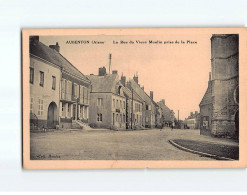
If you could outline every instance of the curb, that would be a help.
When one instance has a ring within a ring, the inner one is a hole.
[[[183,150],[187,152],[194,153],[192,154],[197,154],[202,156],[212,158],[218,160],[228,160],[235,161],[235,159],[228,158],[224,157],[221,157],[219,156],[206,153],[205,153],[198,151],[190,149],[187,148],[180,145],[176,143],[172,140],[168,140],[170,143],[171,144],[179,149]]]

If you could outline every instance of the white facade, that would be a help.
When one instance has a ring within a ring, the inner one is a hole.
[[[55,65],[45,61],[33,55],[30,55],[30,70],[29,68],[30,74],[30,110],[32,117],[37,117],[38,123],[38,128],[47,127],[47,121],[49,117],[48,111],[49,107],[53,109],[52,113],[50,112],[53,116],[52,115],[53,119],[57,124],[58,120],[59,102],[59,98],[60,68]],[[48,126],[49,128],[49,123]]]

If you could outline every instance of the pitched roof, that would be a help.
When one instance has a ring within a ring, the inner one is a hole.
[[[122,85],[119,80],[119,78],[117,74],[112,74],[103,76],[93,75],[87,75],[88,79],[91,81],[92,87],[92,92],[108,92],[115,93],[117,92],[116,85],[118,84],[122,86]]]
[[[173,110],[169,109],[162,101],[162,100],[156,103],[161,107],[163,116],[164,116],[166,122],[167,121],[173,121],[173,120],[175,117]]]
[[[143,92],[142,93],[142,95],[140,94],[141,98],[144,99],[144,97],[142,96],[143,95],[152,102],[155,106],[156,107],[158,107],[157,103],[141,88],[133,79],[130,80],[131,86],[133,86],[135,91],[136,88],[139,88],[139,91]]]
[[[53,49],[38,41],[34,41],[36,42],[30,42],[30,53],[58,66],[63,68],[63,70],[71,74],[76,76],[85,81],[90,82],[87,77],[83,74],[67,60],[67,59],[54,49]]]
[[[170,107],[167,107],[162,101],[158,101],[160,102],[157,102],[158,106],[162,108],[161,109],[166,111],[170,111],[172,110],[168,108]]]
[[[209,81],[208,87],[199,105],[200,106],[210,104],[212,103],[212,81]]]
[[[124,94],[130,98],[132,98],[132,93],[130,89],[126,87],[123,87],[123,90]],[[139,102],[143,102],[144,101],[134,90],[133,93],[133,99],[139,101]]]

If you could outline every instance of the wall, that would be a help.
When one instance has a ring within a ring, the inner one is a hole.
[[[53,102],[56,104],[57,108],[57,112],[58,112],[59,112],[59,93],[60,73],[60,69],[54,65],[49,64],[40,59],[37,58],[31,55],[30,58],[30,67],[34,68],[34,82],[32,85],[30,82],[30,98],[33,98],[33,106],[32,113],[34,113],[38,118],[38,128],[47,127],[48,108],[50,103]],[[38,115],[39,103],[39,99],[43,99],[43,113],[42,115]],[[40,71],[44,72],[44,85],[42,88],[40,85]],[[56,85],[55,90],[52,89],[52,76],[56,76]],[[57,114],[56,120],[58,121],[58,113]]]
[[[72,119],[79,119],[83,121],[84,123],[88,123],[89,101],[90,97],[89,93],[89,89],[90,85],[87,83],[63,72],[62,74],[61,91],[60,114],[60,128],[71,128],[72,126]],[[62,104],[64,104],[64,109],[62,112]],[[75,113],[73,110],[73,106],[75,106]],[[78,91],[75,93],[76,89]],[[77,87],[74,86],[77,85]]]
[[[90,93],[90,98],[89,117],[89,122],[90,126],[94,127],[103,128],[110,128],[112,123],[112,113],[111,108],[112,110],[112,93]],[[103,98],[103,105],[101,106],[97,106],[97,99],[99,98]],[[98,122],[97,119],[97,114],[100,113],[102,114],[102,122]]]
[[[126,121],[126,98],[124,97],[112,94],[112,98],[111,103],[112,101],[111,114],[111,125],[112,125],[117,128],[121,129],[125,129],[126,127],[125,121]],[[113,112],[114,114],[114,122],[113,119]],[[114,99],[115,101],[115,106],[114,103]],[[120,103],[121,100],[121,105]],[[117,103],[118,101],[118,105]],[[123,103],[124,101],[125,103]],[[123,105],[125,104],[125,106]]]
[[[144,107],[142,115],[145,116],[143,121],[145,121],[145,127],[150,128],[154,128],[155,126],[155,115],[156,110],[155,106],[149,96],[143,91],[139,85],[132,80],[130,84],[133,89],[145,102],[145,107]],[[150,107],[150,109],[148,110],[146,110],[146,106],[149,105]]]
[[[143,126],[143,114],[142,116],[143,111],[143,107],[142,103],[134,99],[133,102],[133,117],[132,128],[137,128],[134,126]],[[128,99],[128,118],[129,128],[131,128],[131,122],[132,106],[132,100],[130,99]],[[139,104],[140,110],[136,110],[136,105],[135,107],[136,103],[138,106]],[[138,120],[137,118],[138,115]]]
[[[238,109],[238,105],[234,98],[234,92],[236,88],[238,85],[238,78],[234,78],[236,79],[232,79],[224,81],[215,81],[213,84],[213,92],[214,98],[213,111],[212,132],[213,135],[220,136],[226,136],[235,137],[236,134],[238,130],[235,127],[235,113],[236,113]]]
[[[238,35],[214,35],[211,39],[212,52],[211,53],[212,61],[211,65],[212,69],[212,80],[213,78],[212,87],[213,107],[213,111],[212,126],[211,133],[216,136],[225,136],[234,138],[238,133],[238,129],[236,129],[235,118],[235,114],[238,110],[238,102],[235,101],[234,97],[234,93],[239,84],[238,81],[239,77],[238,59],[239,58],[238,49],[239,43],[238,39]]]

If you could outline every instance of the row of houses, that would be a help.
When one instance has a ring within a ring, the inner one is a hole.
[[[191,112],[190,111],[190,115],[186,118],[185,119],[183,122],[184,126],[184,128],[195,129],[200,129],[200,119],[201,121],[200,113],[198,113],[198,111],[193,112],[195,113]]]
[[[165,99],[155,103],[153,96],[155,94],[151,91],[149,95],[143,89],[138,82],[138,76],[136,75],[131,79],[127,81],[123,74],[120,79],[117,70],[107,74],[105,67],[99,67],[99,75],[84,75],[62,55],[60,53],[60,47],[58,43],[48,46],[39,41],[39,36],[31,36],[29,41],[30,51],[30,129],[51,128],[72,128],[75,126],[84,126],[89,125],[96,128],[123,129],[136,129],[144,127],[149,128],[161,127],[165,125],[170,126],[174,121],[174,112],[165,105]]]

